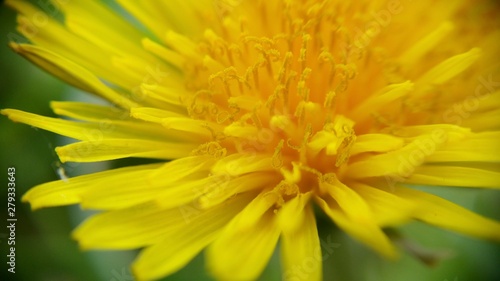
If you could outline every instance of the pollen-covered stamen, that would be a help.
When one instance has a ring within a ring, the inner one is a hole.
[[[214,135],[220,136],[221,145],[237,153],[254,152],[270,155],[275,169],[294,169],[292,162],[297,161],[301,167],[322,173],[333,172],[346,163],[350,155],[350,149],[355,139],[353,124],[346,116],[349,101],[346,91],[350,80],[356,76],[356,66],[350,62],[348,47],[333,41],[331,32],[340,32],[338,20],[333,10],[323,11],[321,17],[315,17],[327,4],[310,3],[302,11],[286,4],[280,4],[289,17],[284,17],[280,26],[269,27],[270,34],[252,33],[254,27],[245,26],[246,18],[226,17],[221,31],[207,30],[204,34],[204,38],[198,45],[199,54],[187,63],[190,74],[191,85],[197,85],[191,96],[186,99],[188,111],[192,118],[206,121]]]

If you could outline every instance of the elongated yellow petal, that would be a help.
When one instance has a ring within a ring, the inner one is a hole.
[[[84,132],[94,129],[99,133],[98,127],[87,124],[80,124],[76,125],[75,122],[64,120],[40,116],[35,114],[25,112],[13,109],[5,109],[0,112],[4,115],[6,115],[15,122],[21,122],[25,124],[53,132],[73,138],[82,140],[91,139],[89,135]]]
[[[387,237],[376,223],[372,211],[369,206],[357,192],[346,186],[335,178],[330,178],[328,182],[324,182],[320,183],[320,189],[328,194],[315,198],[324,211],[328,215],[344,230],[367,245],[373,248],[385,256],[392,258],[397,257],[397,252]]]
[[[155,65],[160,63],[144,50],[139,43],[144,36],[142,33],[116,14],[114,13],[101,3],[90,1],[71,1],[63,2],[53,1],[57,6],[65,14],[65,24],[73,33],[78,35],[98,47],[105,49],[110,52],[122,56],[130,56],[139,57],[150,65]]]
[[[276,195],[270,192],[263,191],[250,202],[240,214],[231,222],[230,231],[242,231],[249,230],[255,227],[262,219],[264,215],[270,211],[271,207],[277,203],[279,199]]]
[[[173,112],[156,108],[138,107],[139,108],[135,108],[131,109],[131,116],[132,116],[138,119],[144,120],[150,122],[158,123],[162,123],[167,118],[186,118],[183,115]]]
[[[215,160],[212,156],[202,155],[200,156],[194,156],[184,157],[179,159],[173,160],[165,164],[150,175],[147,180],[154,185],[159,186],[165,186],[173,183],[180,180],[185,179],[198,179],[201,173],[201,177],[206,177],[208,174],[210,168]],[[170,175],[166,178],[165,175]]]
[[[475,95],[471,97],[472,98],[468,101],[473,103],[478,102],[477,107],[473,113],[478,112],[486,112],[490,111],[497,110],[500,108],[500,90],[493,92],[491,89],[490,92],[485,93],[483,97],[483,95],[479,96],[475,93]],[[465,102],[462,102],[461,106],[465,106]],[[473,107],[472,108],[472,109],[476,106],[472,105],[468,105]],[[476,114],[472,114],[473,116]],[[478,88],[481,89],[483,88]]]
[[[251,173],[239,176],[233,179],[229,177],[221,177],[219,181],[213,183],[219,185],[214,189],[206,189],[207,192],[202,195],[199,199],[200,207],[207,208],[221,203],[235,195],[244,192],[260,189],[266,189],[277,185],[280,179],[275,173],[264,173],[259,172],[255,173]]]
[[[259,155],[245,154],[241,154],[233,154],[226,157],[220,160],[216,163],[212,169],[212,172],[218,174],[227,174],[235,176],[240,175],[247,173],[261,171],[273,171],[272,158],[263,155]]]
[[[401,174],[400,170],[405,160],[409,163],[409,159],[416,159],[409,164],[409,173],[411,173],[414,168],[422,164],[426,155],[420,150],[418,139],[400,149],[384,154],[368,157],[357,162],[352,163],[346,172],[346,176],[356,178],[362,178],[380,176],[391,174]],[[415,154],[415,156],[411,156]]]
[[[171,47],[171,48],[185,57],[190,59],[201,60],[203,57],[197,51],[197,46],[195,42],[188,37],[184,35],[171,30],[170,30],[165,33],[164,39],[167,45]]]
[[[387,152],[399,149],[404,146],[404,139],[400,138],[389,135],[381,134],[366,134],[357,137],[355,142],[350,151],[351,155],[354,155],[366,152]]]
[[[394,193],[395,195],[415,203],[419,206],[419,210],[415,215],[416,218],[430,224],[445,228],[465,234],[488,239],[500,240],[500,223],[487,218],[483,217],[457,205],[439,197],[419,191],[403,187],[397,187]]]
[[[305,194],[299,194],[284,205],[281,209],[278,215],[278,221],[279,225],[283,232],[292,233],[300,231],[300,227],[304,225],[303,219],[306,219],[306,211],[303,210],[310,203],[309,201],[313,193],[309,192]]]
[[[206,7],[207,1],[205,0],[194,2],[190,0],[173,0],[166,2],[160,2],[152,0],[147,0],[142,3],[144,8],[150,12],[150,14],[158,21],[154,24],[159,26],[158,22],[162,22],[162,25],[170,27],[169,29],[175,30],[183,34],[194,34],[198,33],[201,27],[199,25],[199,15],[196,14],[196,10],[204,6]],[[189,25],[185,25],[186,21],[192,23]]]
[[[145,49],[149,51],[163,59],[165,61],[180,69],[181,69],[185,62],[185,58],[184,58],[177,53],[155,42],[148,38],[142,39],[142,43]]]
[[[232,193],[233,185],[229,185],[226,179],[206,179],[211,162],[208,156],[194,156],[173,160],[143,175],[141,184],[132,184],[117,186],[111,186],[98,192],[87,192],[83,195],[81,204],[83,208],[107,209],[116,209],[147,201],[158,202],[158,206],[165,208],[179,206],[191,201],[201,196],[205,197],[211,201],[213,198],[208,194],[203,194],[209,190],[216,195],[228,193],[230,194],[225,198],[228,199],[237,193],[241,193],[252,189],[241,189],[237,192]],[[221,200],[217,202],[212,202],[211,207],[223,202],[225,200]],[[203,185],[208,182],[210,184],[221,184],[216,186]]]
[[[220,126],[211,122],[193,119],[175,112],[152,108],[141,107],[139,108],[135,108],[131,110],[131,115],[135,118],[151,122],[159,123],[169,130],[194,134],[206,140],[209,140],[213,134],[212,128],[220,129]]]
[[[63,25],[52,18],[42,11],[25,1],[18,1],[14,0],[6,3],[19,12],[18,21],[18,30],[33,43],[44,49],[50,49],[51,52],[66,60],[71,61],[76,65],[93,73],[100,78],[128,89],[140,83],[139,81],[133,80],[128,77],[123,73],[112,67],[111,60],[114,54],[93,44],[66,29]],[[32,61],[45,69],[47,67],[36,61]]]
[[[183,137],[179,139],[179,134],[171,135],[160,126],[151,123],[105,120],[98,122],[91,122],[85,123],[41,116],[34,114],[12,109],[0,110],[1,114],[8,116],[11,120],[46,130],[75,139],[97,143],[106,139],[128,139],[132,138],[153,140],[184,141]]]
[[[386,191],[374,187],[359,183],[354,183],[349,186],[354,189],[363,199],[369,206],[372,212],[374,218],[379,226],[383,227],[399,225],[412,219],[417,208],[417,205],[413,202],[406,200]]]
[[[202,213],[196,210],[196,212],[187,214],[180,208],[166,209],[160,208],[150,202],[134,205],[126,208],[110,211],[93,216],[86,220],[74,230],[72,235],[82,249],[132,249],[152,245],[161,242],[165,239],[165,235],[178,228],[183,228],[187,223],[186,219],[190,219]]]
[[[447,81],[459,74],[465,70],[478,60],[481,55],[482,51],[478,48],[474,48],[469,51],[465,53],[452,57],[446,60],[427,72],[424,76],[420,78],[419,83],[428,84],[435,84],[437,85],[442,84]]]
[[[451,142],[436,151],[425,160],[428,162],[500,162],[500,152],[500,131],[494,132],[483,132],[471,135],[458,142]]]
[[[399,149],[382,154],[365,157],[351,164],[346,171],[346,176],[356,178],[362,178],[389,175],[397,175],[406,177],[412,174],[415,168],[425,163],[426,159],[449,143],[458,142],[470,135],[469,131],[457,126],[447,125],[416,126],[403,128],[397,133],[405,137],[411,142]]]
[[[261,274],[272,254],[279,238],[280,231],[272,214],[268,213],[260,218],[256,224],[251,227],[242,229],[238,227],[239,224],[230,223],[207,250],[207,257],[208,269],[220,280],[254,280]],[[240,216],[237,216],[234,221],[239,220]]]
[[[478,131],[500,131],[500,109],[496,108],[480,114],[474,114],[469,118],[463,120],[463,126],[474,128]]]
[[[23,44],[10,43],[10,46],[17,52],[26,58],[52,74],[70,84],[85,91],[99,95],[113,103],[117,104],[126,108],[134,107],[137,104],[107,87],[96,77],[86,69],[71,61],[62,57],[59,55],[41,47]]]
[[[454,166],[439,166],[429,165],[427,166],[423,166],[416,168],[415,172],[409,178],[404,181],[407,183],[426,185],[453,186],[490,188],[500,189],[500,178],[499,165],[496,165],[496,170]]]
[[[407,81],[399,84],[393,84],[388,86],[376,93],[371,97],[364,101],[356,108],[352,114],[352,119],[359,120],[368,117],[370,112],[390,103],[401,97],[405,96],[413,90],[414,85],[411,81]]]
[[[187,180],[179,182],[172,186],[169,186],[165,188],[159,193],[157,195],[154,202],[163,208],[171,208],[186,204],[190,202],[196,202],[197,199],[206,193],[213,192],[219,188],[221,184],[225,184],[226,179],[224,177],[214,176],[207,176],[200,179],[192,180]]]
[[[334,203],[328,203],[320,197],[316,197],[316,201],[326,214],[342,229],[366,245],[372,248],[383,255],[389,258],[396,258],[398,254],[386,235],[382,231],[379,226],[370,223],[355,221],[352,220],[343,212],[339,206]]]
[[[183,89],[172,86],[170,87],[164,87],[159,85],[143,84],[141,85],[141,89],[145,96],[155,100],[155,101],[164,103],[170,106],[169,107],[168,110],[181,113],[183,115],[187,115],[187,112],[181,98],[188,96],[190,94]]]
[[[104,140],[85,141],[79,142],[56,148],[57,154],[62,162],[72,161],[75,162],[96,162],[131,157],[139,157],[161,159],[173,159],[188,156],[198,146],[197,144],[164,142],[138,139],[102,139]]]
[[[326,182],[320,182],[320,189],[324,192],[328,193],[336,202],[344,212],[348,216],[353,220],[370,222],[372,215],[370,208],[357,192],[348,187],[337,179],[333,178]]]
[[[54,101],[50,103],[52,109],[55,113],[59,115],[73,118],[79,120],[87,121],[100,122],[104,128],[109,121],[113,120],[124,121],[128,121],[132,119],[128,111],[122,109],[117,107],[99,105],[81,102],[58,102]]]
[[[415,62],[437,45],[440,41],[444,40],[445,36],[449,34],[453,30],[454,26],[451,22],[444,22],[437,28],[430,33],[425,37],[420,40],[410,48],[401,55],[401,59],[404,64],[411,64]]]
[[[298,228],[292,231],[283,231],[281,238],[281,255],[283,263],[283,280],[318,281],[322,281],[322,255],[320,242],[316,226],[316,220],[311,206],[308,206],[304,209],[299,211],[293,216],[288,218],[289,221],[298,220]]]
[[[144,8],[143,2],[134,1],[118,0],[117,2],[122,6],[129,12],[137,19],[148,27],[148,29],[155,33],[159,37],[164,34],[168,26],[164,26],[156,24],[158,19],[152,17],[150,12]]]
[[[135,166],[117,169],[66,179],[43,184],[29,190],[21,199],[25,202],[30,202],[33,209],[52,206],[57,206],[73,204],[82,202],[83,195],[86,193],[99,192],[103,185],[112,188],[119,188],[125,185],[129,185],[135,186],[139,189],[142,187],[147,187],[148,183],[143,180],[144,177],[160,166],[160,164],[150,164],[152,165]],[[136,203],[135,201],[131,201],[130,204]]]
[[[461,140],[465,136],[470,135],[471,129],[452,124],[427,124],[423,125],[405,126],[395,130],[395,135],[413,140],[424,135],[429,135],[436,142],[440,142]]]
[[[242,126],[238,124],[234,123],[230,125],[225,127],[224,132],[225,135],[233,137],[242,137],[242,138],[254,136],[258,133],[258,129],[254,126]]]
[[[141,280],[153,280],[174,272],[186,265],[189,261],[211,242],[217,238],[222,229],[246,204],[254,194],[241,194],[223,204],[207,210],[200,212],[182,225],[164,236],[162,241],[143,250],[133,265],[133,273]],[[236,245],[232,244],[230,248],[237,250]]]

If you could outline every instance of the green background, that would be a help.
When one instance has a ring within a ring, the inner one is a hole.
[[[88,215],[75,206],[44,209],[32,212],[28,205],[20,202],[20,198],[30,187],[59,178],[56,172],[58,160],[52,149],[65,141],[51,133],[14,123],[1,115],[0,120],[0,182],[3,187],[0,196],[2,204],[0,208],[0,250],[1,255],[0,280],[43,280],[52,281],[89,280],[128,281],[133,280],[128,267],[137,252],[80,251],[75,241],[70,238],[71,230]],[[354,281],[414,281],[429,280],[434,281],[500,280],[500,249],[498,244],[466,237],[418,223],[412,223],[399,229],[404,236],[431,251],[439,253],[450,253],[449,257],[432,267],[427,266],[405,253],[397,262],[386,261],[337,230],[327,218],[319,216],[319,227],[322,239],[334,241],[340,245],[324,262],[325,280]],[[0,11],[0,108],[13,108],[48,116],[53,116],[49,106],[50,100],[85,99],[89,98],[40,70],[9,49],[7,44],[15,29],[15,13],[2,5]],[[489,190],[421,188],[451,200],[484,215],[500,220],[500,193]],[[17,200],[16,205],[16,274],[7,273],[7,231],[6,227],[7,205],[7,167],[16,167]],[[201,254],[186,268],[163,280],[212,280],[204,269],[204,262]],[[69,176],[87,173],[104,168],[133,164],[133,161],[119,161],[108,164],[89,164],[65,167]],[[275,254],[260,280],[280,280],[279,256]]]

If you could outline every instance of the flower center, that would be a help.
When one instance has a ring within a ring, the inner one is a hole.
[[[215,140],[229,151],[237,152],[262,153],[272,155],[274,167],[292,171],[297,168],[319,174],[334,173],[349,159],[351,147],[355,140],[354,122],[345,116],[350,107],[346,92],[349,82],[356,74],[356,66],[352,63],[354,55],[347,46],[348,35],[340,26],[338,18],[334,16],[334,11],[321,4],[298,5],[300,9],[279,1],[283,15],[280,24],[267,26],[265,17],[270,15],[269,11],[254,13],[263,17],[250,27],[246,17],[224,19],[218,32],[208,29],[197,47],[199,53],[187,66],[189,81],[186,89],[195,94],[185,101],[191,118],[205,121]],[[253,16],[252,11],[245,16]]]

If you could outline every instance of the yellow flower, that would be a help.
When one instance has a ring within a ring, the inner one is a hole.
[[[56,149],[61,161],[91,162],[130,157],[158,158],[158,163],[126,167],[43,184],[30,190],[23,198],[34,208],[75,204],[104,211],[83,223],[73,234],[83,249],[125,249],[144,248],[132,269],[139,280],[153,280],[177,271],[206,247],[208,269],[220,280],[250,280],[259,277],[280,239],[285,280],[322,280],[321,256],[313,205],[318,205],[341,229],[386,257],[395,258],[399,254],[382,228],[397,226],[414,219],[473,236],[500,240],[500,224],[438,197],[413,189],[412,185],[499,188],[500,91],[498,55],[499,25],[496,1],[373,1],[255,0],[118,1],[122,9],[91,1],[52,1],[60,9],[37,9],[24,1],[7,0],[7,4],[18,11],[19,30],[32,44],[12,42],[10,47],[30,61],[72,85],[110,101],[108,106],[75,102],[52,102],[54,112],[71,120],[45,117],[12,109],[2,110],[10,119],[76,139],[74,143]],[[308,274],[294,275],[294,268],[310,262]],[[60,10],[64,20],[56,19]]]

